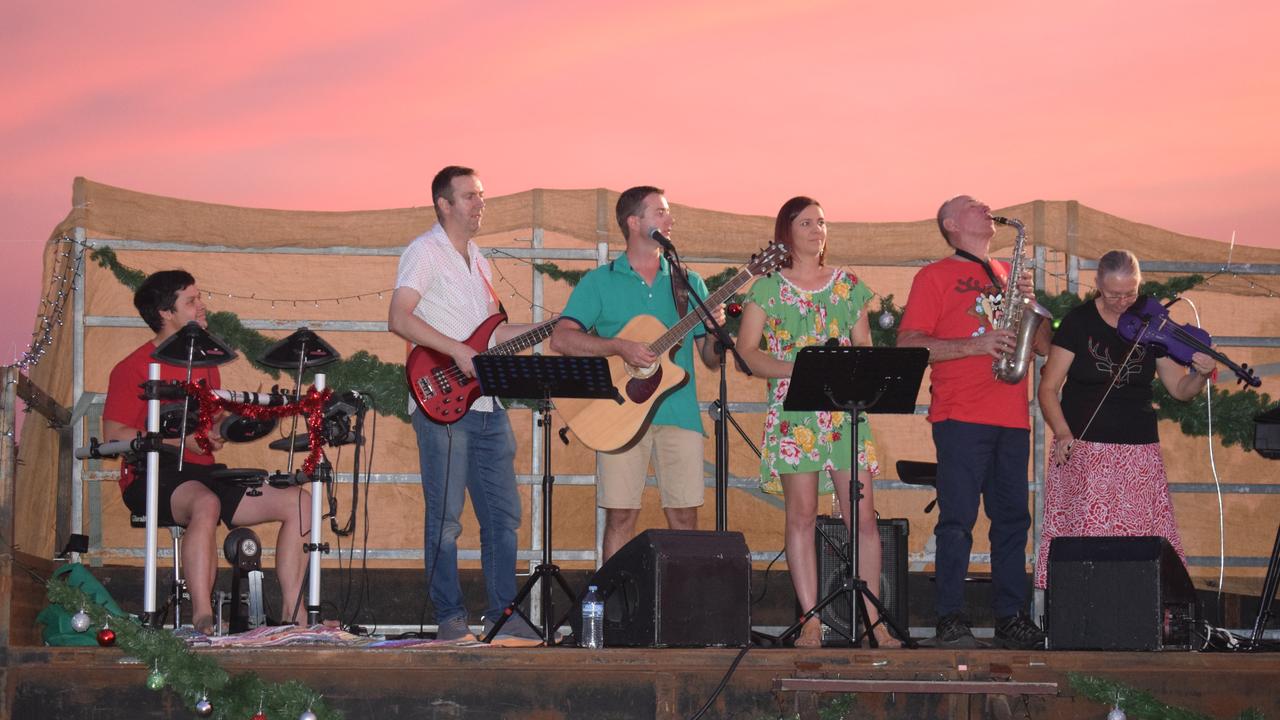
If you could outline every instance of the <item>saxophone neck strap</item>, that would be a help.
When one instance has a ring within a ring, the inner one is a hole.
[[[967,251],[960,249],[955,249],[955,255],[981,265],[994,286],[1000,288],[1004,286],[1005,282],[997,276],[990,262]]]

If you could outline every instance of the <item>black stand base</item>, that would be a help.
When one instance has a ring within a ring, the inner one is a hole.
[[[847,639],[848,647],[861,647],[861,641],[863,637],[867,638],[869,646],[874,649],[880,646],[873,629],[882,624],[890,628],[894,636],[901,640],[904,648],[916,649],[918,645],[891,616],[887,609],[874,593],[869,590],[865,581],[853,578],[846,578],[840,587],[834,589],[807,612],[795,623],[782,632],[776,640],[780,643],[798,634],[804,625],[815,616],[820,617],[821,611],[842,597],[849,598],[863,629],[861,633],[846,633],[837,627],[836,630]],[[867,601],[876,608],[879,617],[875,623],[871,623],[867,605]]]
[[[486,643],[490,643],[512,616],[517,614],[538,631],[544,646],[550,647],[555,644],[556,631],[568,618],[575,600],[574,594],[563,577],[559,567],[554,564],[545,563],[537,565],[531,575],[491,629],[481,640]],[[535,626],[521,609],[521,605],[539,583],[542,591],[541,598],[543,610],[541,627]],[[553,586],[550,580],[554,580],[569,601],[569,610],[553,624],[551,620]]]
[[[167,608],[152,613],[142,612],[138,613],[138,617],[141,624],[145,627],[156,629],[163,629],[164,621],[167,615]]]

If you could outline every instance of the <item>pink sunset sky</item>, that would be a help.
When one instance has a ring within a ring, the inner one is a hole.
[[[1071,199],[1131,219],[1206,238],[1280,247],[1280,49],[1280,2],[805,2],[531,2],[91,3],[50,0],[6,3],[0,10],[0,64],[4,109],[0,114],[0,250],[6,259],[0,361],[10,362],[28,343],[40,292],[40,249],[68,208],[75,175],[150,193],[236,205],[315,210],[371,209],[427,204],[429,178],[441,165],[459,163],[479,168],[490,196],[530,189],[663,185],[676,203],[771,216],[786,197],[802,193],[819,197],[834,220],[891,221],[930,218],[941,200],[964,191],[1001,206],[1033,199]]]

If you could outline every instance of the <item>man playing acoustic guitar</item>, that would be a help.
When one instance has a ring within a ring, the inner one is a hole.
[[[438,627],[437,640],[470,640],[471,634],[458,574],[456,540],[460,534],[464,492],[469,493],[480,528],[482,564],[487,594],[486,623],[494,623],[516,594],[515,569],[521,509],[514,471],[515,438],[505,411],[495,398],[480,397],[461,418],[447,423],[431,419],[411,400],[409,408],[418,443],[426,512],[424,560]],[[479,351],[462,341],[500,309],[491,285],[491,266],[472,239],[479,233],[485,203],[483,186],[473,169],[451,165],[441,170],[432,181],[432,196],[438,223],[408,245],[401,257],[388,317],[388,329],[405,340],[449,357],[457,364],[446,371],[456,384],[475,375],[471,358]],[[539,635],[516,614],[502,628],[496,639],[541,640]],[[501,343],[529,330],[532,326],[502,323],[493,331],[493,339]]]
[[[564,310],[561,322],[551,335],[552,350],[565,355],[618,356],[639,375],[663,361],[649,346],[662,331],[677,324],[682,316],[696,311],[696,302],[689,297],[678,310],[675,289],[678,285],[653,231],[668,237],[674,224],[663,189],[643,185],[626,190],[617,201],[616,218],[627,244],[626,253],[586,274],[575,287]],[[653,459],[664,511],[671,529],[696,529],[698,508],[704,503],[703,432],[697,400],[692,347],[687,335],[674,356],[674,364],[687,373],[688,381],[662,396],[658,374],[679,375],[678,369],[657,367],[654,377],[656,390],[636,405],[638,412],[651,414],[651,421],[636,438],[620,438],[610,445],[623,449],[598,453],[598,504],[606,510],[602,563],[634,536],[651,455]],[[709,367],[717,367],[716,343],[708,338],[700,322],[690,329],[702,361]],[[633,337],[623,332],[632,320],[648,315],[662,323],[654,337]],[[700,298],[708,295],[705,283],[697,273],[688,271],[689,283]],[[724,320],[723,306],[711,308],[719,322]]]

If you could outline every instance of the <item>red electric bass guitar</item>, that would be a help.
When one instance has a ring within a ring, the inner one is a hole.
[[[405,368],[410,390],[417,404],[430,419],[443,424],[451,424],[461,419],[482,393],[476,378],[465,375],[449,355],[416,345],[409,355]],[[497,326],[506,320],[506,315],[499,313],[489,317],[463,342],[481,354],[492,355],[513,355],[533,346],[550,336],[559,317],[540,324],[530,330],[492,348],[488,348],[489,340]]]

